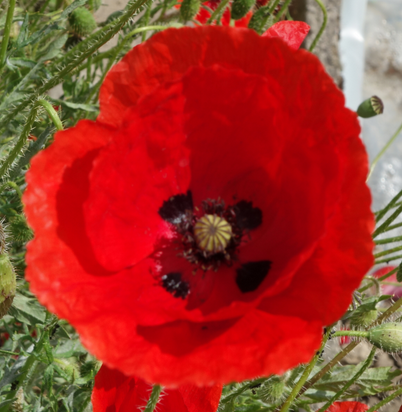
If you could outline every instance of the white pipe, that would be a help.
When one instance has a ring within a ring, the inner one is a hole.
[[[362,90],[364,70],[364,24],[367,5],[367,0],[342,0],[341,13],[341,25],[339,49],[340,49],[340,56],[343,70],[344,92],[346,99],[346,106],[355,111],[362,100]]]

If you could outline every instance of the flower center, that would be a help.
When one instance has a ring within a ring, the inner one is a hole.
[[[232,237],[232,227],[224,218],[216,215],[207,214],[198,219],[193,228],[194,234],[198,247],[204,251],[214,254],[223,251],[228,245]]]
[[[200,207],[194,207],[191,192],[189,191],[185,194],[178,194],[165,201],[159,211],[159,215],[174,226],[177,233],[181,235],[180,255],[194,265],[194,269],[211,270],[217,271],[222,263],[231,266],[238,260],[238,249],[245,234],[259,226],[262,221],[262,211],[245,200],[238,201],[236,204],[227,206],[222,199],[209,199],[202,201]]]

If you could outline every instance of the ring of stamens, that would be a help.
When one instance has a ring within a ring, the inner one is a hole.
[[[197,220],[194,226],[194,234],[196,242],[199,248],[206,252],[213,254],[224,251],[228,245],[232,237],[232,227],[224,218],[213,214],[207,214]]]

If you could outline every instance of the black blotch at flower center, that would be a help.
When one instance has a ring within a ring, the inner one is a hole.
[[[238,260],[237,256],[242,237],[262,224],[262,211],[257,207],[253,207],[252,202],[242,200],[231,206],[226,206],[224,201],[218,198],[217,200],[209,199],[202,202],[200,208],[194,207],[191,190],[186,193],[173,196],[163,203],[158,212],[162,219],[174,225],[176,232],[181,235],[179,251],[179,255],[187,260],[194,266],[194,270],[200,269],[204,271],[212,270],[217,271],[222,264],[230,266]],[[246,293],[256,290],[268,273],[271,265],[271,261],[247,262],[237,269],[236,283],[242,293]],[[162,277],[162,286],[176,297],[185,298],[189,292],[189,284],[183,281],[181,273],[173,272]]]
[[[170,293],[175,297],[185,299],[187,296],[190,290],[188,282],[183,281],[181,273],[177,272],[173,272],[165,275],[161,278],[162,282],[162,286]]]
[[[158,212],[161,217],[166,221],[175,225],[179,224],[185,219],[187,214],[190,213],[192,214],[193,208],[193,203],[191,191],[187,191],[187,194],[179,194],[172,197],[165,201],[161,207]]]
[[[241,291],[244,293],[255,291],[263,281],[267,275],[271,267],[272,262],[267,260],[263,261],[249,262],[244,264],[236,270],[236,283]]]

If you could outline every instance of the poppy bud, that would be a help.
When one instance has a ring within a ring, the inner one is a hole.
[[[251,8],[255,4],[255,0],[234,0],[232,5],[231,12],[231,18],[235,20],[238,20],[244,17]]]
[[[252,16],[248,25],[248,28],[253,30],[260,34],[262,33],[264,29],[264,25],[266,24],[268,15],[269,15],[269,8],[268,6],[264,6],[255,11]]]
[[[262,400],[272,404],[276,404],[278,402],[283,398],[285,392],[286,386],[285,381],[279,377],[275,376],[263,384],[259,390],[259,394]]]
[[[83,7],[79,7],[70,14],[68,19],[71,30],[74,34],[80,37],[84,37],[90,34],[96,29],[97,25],[91,12],[87,9]]]
[[[200,0],[184,0],[181,4],[180,10],[180,14],[183,20],[186,21],[192,20],[197,14],[200,8]]]
[[[375,308],[374,310],[365,311],[359,312],[360,311],[355,311],[350,318],[350,322],[352,326],[355,326],[360,327],[358,326],[366,327],[373,323],[377,318],[378,314],[378,312]]]
[[[8,256],[4,250],[0,257],[0,318],[2,318],[8,311],[11,305],[15,295],[16,291],[16,278],[14,270]]]
[[[383,113],[384,108],[384,104],[380,98],[376,96],[373,96],[368,99],[362,102],[358,108],[357,113],[360,117],[365,118],[369,118]]]
[[[367,339],[370,343],[386,352],[393,353],[402,351],[402,324],[395,322],[391,322],[389,323],[385,323],[377,326],[368,331]]]

